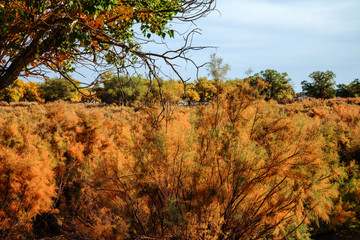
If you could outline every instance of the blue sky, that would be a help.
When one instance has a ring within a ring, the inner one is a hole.
[[[297,93],[301,91],[301,80],[312,81],[308,77],[311,72],[331,70],[336,74],[335,82],[348,84],[356,78],[360,78],[360,0],[250,0],[217,0],[217,11],[213,11],[208,16],[197,21],[196,26],[187,24],[176,23],[172,24],[173,29],[185,32],[190,28],[201,28],[201,35],[194,35],[192,46],[213,46],[218,48],[192,52],[188,55],[199,64],[209,61],[210,53],[215,53],[232,67],[227,76],[230,79],[246,77],[245,73],[250,67],[255,73],[268,69],[274,69],[280,72],[287,72],[291,79],[291,83]],[[196,71],[189,65],[179,64],[178,70],[186,79],[190,77],[193,81],[196,77]],[[75,74],[73,77],[83,82],[92,82],[99,74],[81,70],[85,78]],[[178,35],[176,38],[167,40],[168,49],[162,47],[162,51],[177,48],[184,42]],[[143,49],[161,53],[160,45],[146,45]],[[162,65],[163,72],[173,78],[178,79],[166,66]],[[200,72],[200,77],[208,75],[205,67]]]
[[[197,27],[202,28],[202,35],[194,38],[193,45],[210,45],[218,47],[217,50],[208,50],[201,53],[194,53],[194,58],[200,61],[206,61],[211,53],[215,53],[232,67],[227,78],[244,78],[246,70],[251,68],[256,72],[267,69],[274,69],[280,72],[287,72],[292,79],[291,83],[296,91],[301,91],[301,81],[306,80],[310,81],[308,75],[314,71],[321,71],[332,70],[336,75],[336,83],[348,83],[360,77],[360,0],[298,0],[294,1],[278,0],[217,0],[217,6],[218,12],[213,12],[205,18],[197,22]],[[206,76],[206,71],[202,71],[201,75]]]

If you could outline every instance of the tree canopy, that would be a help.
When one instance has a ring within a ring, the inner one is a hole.
[[[25,101],[36,102],[43,102],[44,100],[41,96],[37,83],[33,82],[28,82],[24,83],[21,79],[16,79],[10,86],[5,88],[5,89],[0,90],[0,101],[13,102]]]
[[[339,97],[345,97],[343,98],[352,97],[359,97],[360,95],[360,83],[359,79],[356,79],[349,84],[350,85],[343,84],[339,84],[337,85],[336,96]]]
[[[103,87],[97,85],[94,89],[96,94],[102,102],[109,103],[115,103],[123,105],[126,105],[136,100],[142,92],[146,92],[144,88],[145,86],[142,79],[133,77],[128,79],[124,76],[117,76],[112,73],[106,73],[101,76],[101,83]]]
[[[162,59],[176,71],[171,61],[178,58],[190,60],[183,54],[192,49],[190,42],[186,36],[183,48],[163,53],[146,52],[141,49],[143,45],[149,43],[154,35],[162,38],[175,36],[175,30],[171,27],[170,22],[176,20],[186,22],[191,22],[205,15],[214,8],[214,0],[133,0],[129,1],[117,0],[35,0],[13,0],[0,0],[0,90],[10,85],[20,76],[44,76],[49,70],[58,72],[64,75],[75,70],[79,66],[86,66],[92,69],[111,66],[120,71],[127,73],[129,68],[145,67],[153,76],[157,72],[157,60]]]
[[[334,79],[336,76],[333,72],[329,70],[325,72],[319,71],[314,72],[309,75],[309,77],[313,79],[313,80],[312,84],[306,81],[302,81],[301,85],[303,90],[306,94],[307,96],[326,99],[334,97],[336,93],[335,87],[335,83]]]
[[[286,72],[280,73],[275,70],[271,69],[267,69],[258,73],[253,76],[249,76],[245,81],[249,81],[252,86],[258,86],[261,79],[267,86],[262,86],[263,89],[262,94],[266,96],[267,99],[291,99],[294,95],[294,91],[290,83],[291,79]]]
[[[44,82],[39,84],[39,89],[42,97],[43,97],[46,102],[51,101],[61,100],[70,101],[80,101],[81,99],[81,95],[78,90],[79,85],[80,87],[80,82],[76,80],[72,80],[72,82],[70,82],[66,79],[62,78],[55,78],[53,79],[45,79],[45,81]]]

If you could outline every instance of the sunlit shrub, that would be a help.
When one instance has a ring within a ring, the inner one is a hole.
[[[208,105],[195,107],[166,106],[166,110],[159,108],[105,106],[88,108],[83,105],[73,105],[62,102],[33,106],[26,108],[0,108],[0,222],[0,233],[2,237],[13,238],[29,236],[33,234],[47,234],[49,230],[39,228],[38,222],[56,228],[60,234],[79,239],[125,239],[148,238],[213,239],[263,239],[268,238],[309,239],[312,228],[317,232],[330,228],[358,226],[359,176],[359,106],[338,100],[336,104],[320,100],[311,100],[279,106],[275,101],[264,102],[259,96],[259,92],[244,81],[230,85]]]
[[[49,145],[40,138],[36,133],[36,123],[26,121],[30,119],[23,119],[23,115],[19,114],[18,118],[11,117],[7,118],[0,118],[0,222],[0,238],[5,239],[12,239],[20,237],[23,233],[30,232],[32,226],[32,222],[36,215],[45,212],[51,212],[53,205],[53,199],[56,195],[56,186],[54,180],[54,159],[49,149]]]

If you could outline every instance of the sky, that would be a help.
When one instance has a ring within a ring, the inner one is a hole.
[[[217,48],[211,48],[200,51],[195,51],[188,54],[198,65],[210,61],[210,54],[215,53],[218,57],[223,58],[223,62],[229,64],[231,68],[227,76],[228,79],[246,78],[245,72],[250,68],[256,73],[268,69],[273,69],[281,73],[286,72],[292,80],[291,84],[296,92],[301,92],[301,84],[303,80],[310,81],[309,75],[315,71],[325,71],[330,70],[336,74],[335,80],[337,84],[343,83],[348,84],[355,79],[360,77],[360,0],[217,0],[216,10],[204,18],[197,20],[195,25],[174,22],[171,27],[183,34],[190,29],[197,28],[201,29],[201,34],[193,35],[192,46],[211,46]],[[165,49],[159,45],[145,45],[144,50],[156,52],[177,48],[183,44],[182,36],[177,36],[173,39],[168,39]],[[178,70],[185,79],[196,80],[196,70],[190,66],[179,62]],[[72,76],[82,82],[92,82],[99,74],[80,70],[85,78],[78,75]],[[164,65],[160,65],[167,76],[178,79],[174,73]],[[209,76],[207,69],[203,68],[199,73],[199,77]]]
[[[210,53],[215,53],[230,65],[231,69],[227,76],[229,79],[246,77],[245,73],[250,67],[255,73],[268,69],[273,69],[279,72],[287,72],[291,80],[291,84],[297,92],[301,91],[301,80],[311,81],[309,74],[315,71],[333,71],[336,75],[335,81],[339,84],[343,83],[348,84],[356,78],[360,78],[360,0],[354,0],[250,0],[217,0],[217,10],[196,22],[198,28],[202,29],[201,34],[194,37],[193,45],[204,46],[216,46],[218,49],[210,49],[194,54],[194,59],[200,62],[209,60]],[[199,75],[206,76],[208,72],[204,69]]]

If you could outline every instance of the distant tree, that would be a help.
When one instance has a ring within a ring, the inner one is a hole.
[[[360,95],[360,80],[358,79],[356,79],[350,83],[349,86],[349,87],[351,91],[352,96],[355,97],[359,97]]]
[[[129,78],[125,76],[119,76],[111,72],[100,75],[100,79],[101,85],[94,88],[94,90],[101,101],[107,103],[115,103],[121,105],[128,105],[132,103],[139,98],[141,92],[146,92],[146,87],[141,79],[137,77],[131,77]]]
[[[210,56],[210,60],[208,68],[209,72],[209,74],[213,79],[215,82],[219,82],[224,81],[226,75],[230,69],[230,66],[227,64],[223,64],[223,58],[217,57],[217,55],[215,54],[211,54]]]
[[[346,98],[350,97],[353,97],[352,91],[351,90],[349,86],[350,85],[342,84],[338,84],[337,87],[336,92],[336,96],[339,97]]]
[[[223,59],[219,57],[218,58],[215,53],[210,55],[210,60],[208,68],[209,74],[213,79],[215,88],[212,91],[214,92],[214,96],[216,101],[216,104],[219,106],[218,96],[223,92],[224,83],[225,77],[229,70],[230,70],[230,66],[227,64],[223,64]]]
[[[54,78],[52,79],[45,79],[44,83],[40,83],[39,85],[39,89],[41,93],[41,96],[46,102],[59,100],[72,101],[72,102],[81,100],[81,94],[78,90],[77,88],[80,87],[80,82],[76,80],[72,80],[71,82],[66,79],[62,78]]]
[[[0,92],[0,100],[10,102],[28,101],[33,102],[42,102],[45,100],[41,98],[39,90],[38,84],[34,82],[28,82],[24,83],[21,79],[17,79],[13,84],[6,88],[1,91]]]
[[[212,80],[208,80],[206,77],[202,77],[197,80],[194,85],[194,88],[199,95],[199,100],[203,102],[206,101],[211,100],[216,94],[218,90],[217,85],[216,87],[216,82]]]
[[[27,82],[24,84],[24,88],[25,90],[23,96],[22,101],[37,102],[44,102],[44,100],[41,96],[40,89],[39,91],[39,86],[37,83],[33,82]]]
[[[255,94],[256,98],[267,98],[267,89],[271,88],[269,83],[264,81],[262,78],[253,76],[249,76],[249,77],[242,80],[241,82],[243,82],[249,84],[250,87],[253,88],[251,92],[257,94]]]
[[[337,85],[336,94],[337,97],[341,97],[345,98],[352,97],[359,97],[360,95],[360,83],[359,79],[356,79],[349,84],[350,85],[342,84]]]
[[[25,85],[23,81],[19,79],[16,79],[10,86],[0,91],[0,100],[8,102],[18,102],[23,98],[25,90]]]
[[[184,85],[180,82],[182,81],[176,81],[173,79],[169,79],[171,80],[165,81],[163,83],[163,100],[168,103],[175,103],[181,100],[183,95],[184,95]]]
[[[291,81],[291,80],[286,72],[282,73],[277,72],[276,70],[268,69],[264,71],[262,71],[259,73],[255,74],[253,80],[259,79],[263,79],[265,82],[269,84],[269,87],[268,87],[264,89],[264,93],[267,97],[269,99],[291,99],[294,95],[294,91],[292,87],[289,82]]]
[[[336,92],[335,87],[335,83],[334,79],[336,76],[333,72],[329,70],[325,72],[319,71],[314,72],[309,75],[309,77],[313,79],[313,82],[311,83],[304,81],[301,82],[302,88],[306,95],[311,97],[318,98],[328,99],[329,98],[335,97]]]
[[[249,68],[245,71],[245,76],[246,74],[249,78],[252,74],[253,72],[253,70],[251,67]]]
[[[186,90],[186,94],[184,99],[190,103],[192,102],[199,101],[200,101],[200,97],[198,92],[196,91],[195,86],[191,85],[187,86]]]

